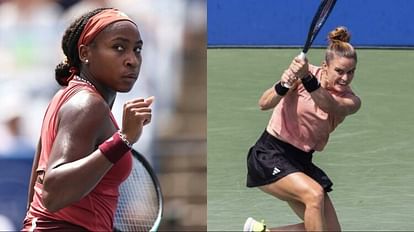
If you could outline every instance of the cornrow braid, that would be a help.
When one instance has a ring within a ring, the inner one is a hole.
[[[90,18],[102,11],[111,8],[99,8],[86,13],[75,20],[66,30],[63,36],[61,45],[63,52],[66,57],[66,60],[60,63],[56,66],[55,73],[55,78],[59,85],[64,86],[68,86],[68,78],[71,75],[70,68],[73,67],[79,70],[81,62],[79,58],[77,44],[81,34],[85,26]]]

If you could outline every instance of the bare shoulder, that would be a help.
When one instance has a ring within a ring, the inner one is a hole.
[[[61,107],[58,114],[58,120],[57,131],[50,157],[49,159],[50,167],[54,167],[61,164],[77,160],[89,154],[95,150],[98,144],[106,138],[110,132],[114,130],[110,117],[110,108],[100,96],[91,92],[82,90],[74,95],[65,103]]]
[[[360,106],[361,105],[361,101],[360,97],[356,94],[355,93],[349,86],[348,88],[350,89],[344,93],[344,97],[347,98],[351,99],[354,103]]]
[[[85,136],[87,135],[96,136],[101,133],[102,133],[105,128],[110,125],[110,109],[106,102],[99,95],[92,93],[88,91],[81,91],[76,94],[69,100],[63,105],[59,112],[59,129],[71,133],[81,133]],[[97,132],[91,134],[92,131]]]
[[[106,102],[99,95],[85,90],[86,91],[81,91],[76,94],[63,105],[59,114],[61,114],[60,116],[76,114],[76,116],[86,116],[92,117],[97,119],[105,115],[109,115],[110,109]]]
[[[361,99],[353,92],[351,88],[349,88],[348,91],[347,91],[340,93],[333,94],[334,98],[338,101],[344,110],[344,112],[342,112],[346,115],[344,116],[356,113],[361,107]]]

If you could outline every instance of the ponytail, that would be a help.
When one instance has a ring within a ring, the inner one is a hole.
[[[70,66],[69,64],[65,62],[62,62],[58,64],[55,69],[55,78],[59,85],[63,86],[67,86],[69,81],[68,79],[71,75],[70,70]]]

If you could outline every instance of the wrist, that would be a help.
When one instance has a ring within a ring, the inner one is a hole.
[[[281,84],[280,80],[274,87],[275,91],[278,94],[276,95],[282,96],[286,95],[286,94],[289,90],[290,89],[285,87]]]
[[[122,133],[119,129],[118,132],[117,132],[121,140],[130,148],[132,148],[133,144],[133,143],[129,141],[124,133]]]
[[[110,162],[114,164],[122,158],[127,152],[131,150],[131,146],[130,148],[122,139],[119,133],[115,132],[112,136],[112,137],[108,139],[100,145],[99,146],[98,148],[101,152]]]
[[[320,88],[320,84],[316,77],[314,76],[310,73],[309,75],[301,79],[303,85],[306,90],[310,93]]]
[[[313,78],[317,79],[311,74],[313,73],[308,73],[308,75],[306,75],[302,78],[301,79],[302,82],[307,82],[311,80]]]

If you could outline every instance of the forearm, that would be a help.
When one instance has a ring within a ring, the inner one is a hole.
[[[49,211],[56,211],[68,205],[81,199],[92,191],[103,177],[110,169],[113,165],[101,152],[100,150],[96,150],[91,154],[78,160],[60,165],[49,170],[46,173],[44,181],[43,194],[43,200]]]
[[[339,97],[337,98],[332,95],[324,88],[320,87],[320,85],[317,81],[313,76],[311,79],[305,80],[301,80],[305,88],[310,94],[313,100],[319,108],[328,113],[345,116],[352,114],[358,111],[360,107],[361,103],[360,99],[354,95],[350,95],[346,97]]]
[[[330,113],[335,113],[333,112],[342,113],[342,108],[339,103],[340,102],[337,102],[327,90],[323,88],[320,88],[310,93],[311,96],[316,105],[325,112]]]
[[[258,104],[261,110],[267,110],[275,107],[280,101],[283,97],[284,94],[277,93],[274,85],[272,87],[265,91],[259,100]]]

